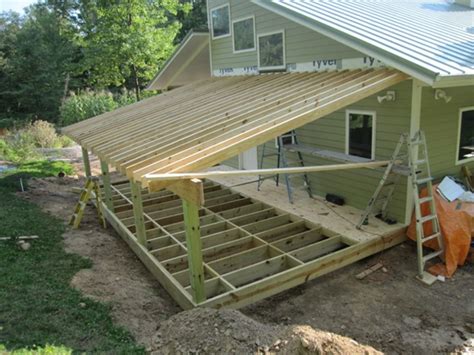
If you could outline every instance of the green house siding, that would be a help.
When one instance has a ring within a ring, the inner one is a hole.
[[[286,57],[287,64],[306,62],[310,62],[316,59],[354,58],[363,57],[364,55],[350,48],[287,19],[262,8],[254,4],[247,0],[232,0],[228,1],[220,0],[208,0],[209,11],[214,7],[229,3],[230,5],[231,20],[233,20],[254,15],[255,19],[256,35],[285,29]],[[241,53],[233,53],[232,41],[233,37],[229,36],[219,39],[211,40],[212,70],[216,70],[228,68],[239,68],[257,66],[257,51]]]
[[[376,113],[375,160],[389,160],[402,133],[410,131],[412,81],[408,81],[390,88],[396,92],[396,101],[379,103],[376,95],[370,97],[309,124],[297,130],[300,143],[319,148],[345,153],[346,127],[346,110],[371,111]],[[460,175],[460,165],[456,165],[456,155],[460,108],[474,106],[474,86],[446,89],[447,95],[453,97],[449,103],[434,99],[434,88],[423,88],[421,111],[421,127],[426,134],[432,172],[435,178],[441,178],[447,175]],[[261,8],[246,0],[208,0],[209,9],[226,3],[230,4],[231,21],[237,19],[250,16],[255,16],[256,35],[285,29],[286,64],[303,63],[319,59],[361,58],[365,55],[348,47],[286,19]],[[367,169],[327,172],[310,174],[311,189],[316,195],[325,196],[328,192],[343,196],[347,204],[361,209],[365,208],[382,176],[382,172]],[[233,54],[232,44],[233,36],[211,40],[212,71],[230,68],[257,67],[257,51]],[[395,191],[389,210],[389,216],[403,223],[405,219],[407,188],[407,178],[401,177]],[[275,141],[265,144],[265,153],[274,155],[265,159],[264,168],[276,168],[276,152]],[[304,154],[305,165],[328,165],[336,162]],[[294,153],[288,153],[289,166],[297,166],[298,162]],[[224,163],[238,169],[238,157],[234,157]],[[302,185],[302,176],[294,176],[291,181],[295,185]],[[260,162],[263,146],[258,148],[258,157]],[[474,161],[467,164],[474,170]],[[271,184],[271,180],[264,183]]]
[[[386,102],[379,104],[375,95],[309,124],[297,130],[299,143],[318,148],[345,153],[346,125],[346,110],[372,111],[376,113],[376,129],[375,156],[376,160],[383,160],[390,159],[401,134],[409,131],[410,121],[411,93],[411,82],[407,81],[391,88],[396,91],[397,97],[396,102]],[[318,195],[325,196],[327,192],[343,196],[348,204],[361,209],[365,208],[368,202],[381,178],[382,173],[367,169],[327,172],[310,174],[311,190]],[[389,216],[404,223],[406,196],[406,178],[402,177],[399,181],[389,208]],[[304,155],[304,161],[306,165],[320,165],[335,164],[335,161]],[[265,150],[266,154],[276,154],[275,141],[266,143]],[[265,158],[264,168],[276,167],[276,157]],[[296,154],[288,153],[290,165],[298,165]],[[291,179],[294,185],[302,185],[302,177],[295,177]],[[259,149],[259,160],[262,150],[262,145]],[[264,184],[273,183],[269,181]]]
[[[434,94],[435,90],[431,88],[424,88],[422,99],[422,110],[421,127],[425,132],[427,138],[429,158],[433,176],[436,178],[441,178],[447,175],[459,176],[461,165],[456,165],[457,142],[459,127],[459,109],[474,106],[474,86],[465,86],[467,87],[449,88],[444,89],[448,96],[452,97],[451,101],[447,103],[443,100],[434,100]],[[474,161],[467,164],[474,171]]]

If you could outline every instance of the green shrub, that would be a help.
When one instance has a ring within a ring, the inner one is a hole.
[[[63,135],[59,135],[55,141],[54,144],[54,148],[67,148],[73,146],[75,142],[71,139],[68,137]]]
[[[28,125],[25,129],[26,131],[31,137],[36,147],[45,148],[50,148],[54,147],[55,143],[58,138],[54,125],[46,121],[38,120]]]
[[[85,91],[76,95],[73,93],[64,101],[60,109],[60,123],[63,127],[83,120],[95,116],[112,110],[118,107],[118,104],[115,102],[112,94],[104,91],[99,92]]]
[[[134,91],[130,91],[123,89],[120,93],[113,95],[112,93],[105,91],[94,92],[89,90],[81,92],[77,94],[73,93],[65,100],[60,109],[60,122],[61,126],[65,126],[93,117],[103,113],[111,111],[117,108],[131,104],[136,102],[136,96]],[[156,95],[157,91],[143,91],[141,94],[142,99]]]
[[[24,129],[11,133],[7,134],[4,139],[1,140],[0,147],[0,155],[2,159],[16,164],[23,163],[35,160],[41,158],[41,154],[37,152],[35,144],[35,140],[29,131]]]

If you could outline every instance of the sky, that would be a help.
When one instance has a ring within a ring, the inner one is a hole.
[[[31,4],[35,3],[37,1],[35,0],[0,0],[0,12],[12,10],[21,13],[23,13],[23,9]]]

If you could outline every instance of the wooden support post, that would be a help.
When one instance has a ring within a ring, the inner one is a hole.
[[[183,209],[186,234],[186,241],[191,287],[193,291],[193,298],[196,303],[200,303],[206,300],[204,281],[204,273],[202,251],[202,245],[200,233],[199,205],[191,201],[183,199]],[[190,182],[192,184],[200,184],[202,189],[202,181],[199,180]]]
[[[108,209],[113,212],[114,208],[112,194],[111,182],[109,172],[109,168],[108,163],[102,160],[101,161],[102,179],[104,190],[105,199],[105,203]]]
[[[86,148],[82,147],[83,162],[84,166],[84,171],[87,178],[91,177],[91,169],[90,165],[89,154]]]
[[[144,220],[143,208],[141,190],[141,185],[139,182],[135,182],[131,181],[131,188],[133,207],[134,218],[135,224],[135,228],[136,236],[137,240],[141,245],[146,246],[146,232]]]

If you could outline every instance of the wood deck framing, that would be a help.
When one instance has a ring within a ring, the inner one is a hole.
[[[137,241],[131,187],[129,181],[112,184],[114,213],[103,203],[105,214],[108,220],[181,307],[187,309],[194,307],[238,308],[293,287],[354,262],[398,243],[404,239],[403,231],[396,231],[384,236],[376,236],[365,242],[339,234],[320,225],[243,195],[210,180],[204,183],[205,205],[199,209],[200,241],[202,248],[205,294],[201,302],[195,302],[189,273],[186,236],[182,203],[178,196],[167,190],[151,193],[143,188],[142,195],[143,213],[146,231],[146,246]]]

